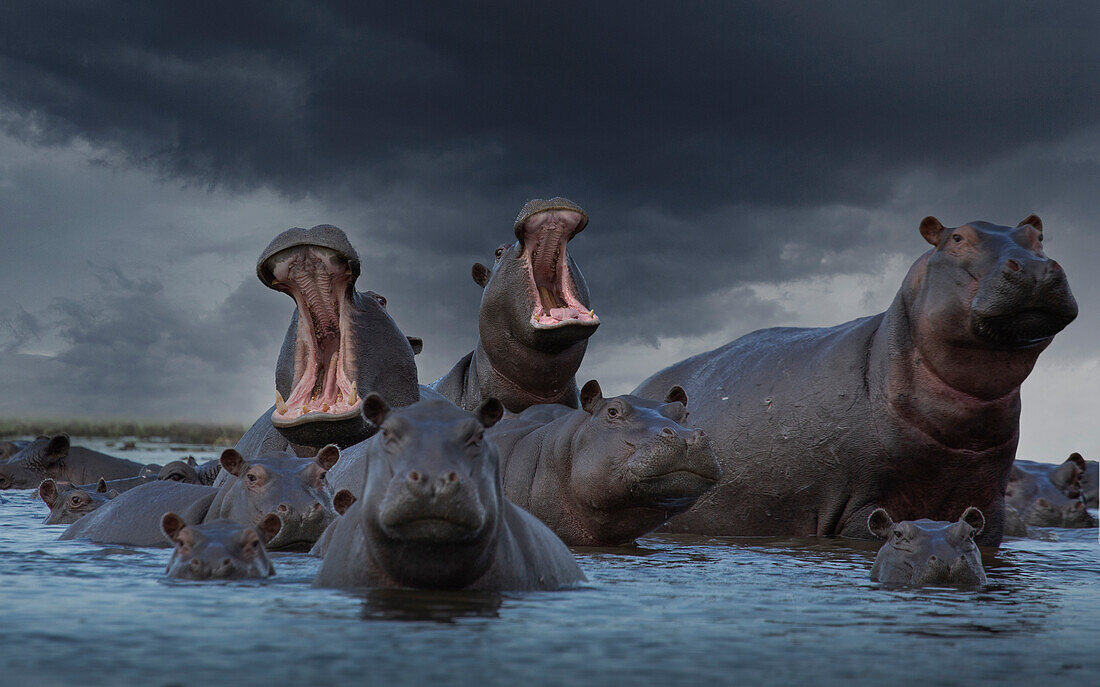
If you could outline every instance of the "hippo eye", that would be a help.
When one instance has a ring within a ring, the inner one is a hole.
[[[75,506],[76,505],[80,505],[81,501],[80,497],[74,496],[70,498],[70,500],[71,504]]]
[[[607,416],[610,418],[617,418],[620,414],[619,410],[616,407],[612,406],[607,408]]]
[[[502,247],[498,247],[495,251],[494,255],[498,260],[503,254],[505,249],[502,245]]]
[[[249,482],[252,483],[256,482],[257,478],[256,478],[255,474],[249,473],[246,476]]]
[[[1044,238],[1044,236],[1041,232],[1038,237],[1039,242],[1043,242]]]
[[[901,529],[896,529],[893,531],[893,535],[898,539],[903,539],[904,535]]]
[[[952,235],[952,238],[953,242],[958,243],[962,241],[962,237],[961,235],[956,233]]]

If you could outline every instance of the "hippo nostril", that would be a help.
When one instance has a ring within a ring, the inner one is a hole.
[[[277,508],[277,512],[285,513],[289,511],[288,505],[284,504],[280,504]]]
[[[1013,272],[1018,272],[1021,268],[1018,262],[1013,259],[1008,259],[1005,264],[1007,269]]]
[[[318,511],[322,509],[322,505],[318,502],[314,502],[312,509],[314,511]]]
[[[447,481],[452,483],[457,481],[458,477],[457,473],[453,472],[451,472],[446,475],[446,479]]]
[[[928,559],[929,563],[934,563],[938,561],[938,557],[934,555],[930,555]]]
[[[408,477],[409,481],[414,482],[419,482],[421,478],[420,472],[414,470],[409,472]]]
[[[229,568],[232,564],[232,560],[227,557],[222,559],[221,563],[221,567],[225,568]]]

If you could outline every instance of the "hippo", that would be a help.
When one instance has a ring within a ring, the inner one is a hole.
[[[1024,460],[1015,460],[1005,491],[1006,505],[1017,511],[1023,524],[1030,526],[1074,528],[1094,527],[1098,523],[1088,512],[1082,497],[1080,481],[1087,465],[1079,454],[1074,454],[1059,466]]]
[[[680,387],[673,387],[662,402],[626,395],[604,399],[599,383],[592,379],[580,389],[581,409],[558,406],[536,405],[517,415],[507,416],[485,432],[487,437],[500,451],[505,497],[545,522],[568,546],[613,546],[626,544],[663,524],[672,516],[690,508],[698,497],[716,484],[720,468],[704,431],[685,426],[687,397]]]
[[[105,480],[101,477],[93,489],[47,478],[38,487],[39,496],[51,510],[43,524],[51,525],[60,524],[70,524],[98,508],[120,494],[117,490],[109,489]]]
[[[871,580],[891,585],[917,586],[928,585],[968,587],[981,587],[988,583],[975,537],[985,527],[985,519],[980,509],[968,507],[957,522],[937,521],[922,519],[895,523],[884,508],[877,508],[870,515],[866,526],[876,536],[887,540],[877,554],[871,572]]]
[[[1081,479],[1081,486],[1082,498],[1088,508],[1096,508],[1100,507],[1100,468],[1098,461],[1086,461],[1086,469]]]
[[[577,204],[561,198],[529,200],[517,217],[513,228],[517,241],[497,248],[492,269],[478,263],[473,266],[473,280],[484,289],[479,314],[479,338],[474,351],[462,358],[448,373],[428,385],[462,408],[471,412],[490,396],[499,399],[508,411],[519,412],[534,404],[560,403],[575,408],[580,404],[575,376],[583,358],[589,339],[600,323],[589,303],[588,287],[575,261],[567,253],[566,244],[586,227],[589,218]]]
[[[195,484],[213,485],[222,468],[220,460],[210,460],[199,466],[192,455],[186,460],[172,461],[166,464],[158,471],[157,479],[178,481]]]
[[[370,436],[376,429],[364,424],[359,409],[363,394],[376,391],[396,406],[407,405],[420,399],[414,355],[423,343],[417,338],[406,337],[387,312],[385,298],[372,292],[359,292],[354,288],[361,269],[359,257],[343,231],[331,225],[319,225],[310,229],[292,228],[278,235],[261,253],[255,271],[266,287],[288,294],[297,304],[281,348],[275,371],[275,402],[238,442],[236,449],[248,458],[264,452],[291,450],[300,455],[313,455],[318,447],[331,443],[347,447]]]
[[[70,437],[66,434],[59,434],[52,437],[39,437],[26,446],[6,463],[0,464],[0,489],[20,489],[35,488],[46,478],[78,484],[93,483],[102,476],[107,480],[137,476],[143,469],[143,464],[115,457],[82,447],[70,445]]]
[[[498,452],[483,434],[503,415],[501,402],[489,398],[473,413],[459,409],[448,401],[424,400],[410,406],[391,410],[380,396],[372,393],[363,400],[363,414],[381,430],[369,442],[365,487],[354,504],[336,521],[314,587],[424,588],[493,591],[550,590],[583,581],[585,577],[562,541],[535,517],[508,501],[503,493]]]
[[[84,538],[99,542],[140,546],[164,546],[160,521],[165,512],[175,512],[189,525],[227,519],[249,526],[258,524],[267,513],[274,513],[283,521],[279,533],[268,544],[269,548],[298,549],[311,547],[335,516],[324,473],[339,459],[339,449],[334,445],[325,446],[313,459],[300,458],[288,452],[270,453],[247,460],[234,449],[228,449],[219,457],[222,467],[231,477],[219,487],[191,484],[169,480],[158,480],[124,493],[93,513],[73,524],[61,535],[61,539]]]
[[[333,505],[338,516],[344,515],[347,511],[358,499],[351,490],[345,488],[338,491],[333,495]],[[333,533],[337,520],[329,525],[318,540],[310,550],[309,555],[317,557],[323,557]],[[363,470],[365,473],[365,466],[360,466]],[[362,490],[360,487],[360,494]]]
[[[168,512],[161,519],[162,532],[174,549],[165,571],[169,578],[196,580],[220,579],[266,578],[276,573],[264,546],[280,532],[283,523],[275,513],[269,513],[254,526],[247,526],[231,520],[221,519],[198,525],[190,525],[176,513]]]
[[[5,462],[12,458],[24,448],[32,442],[25,440],[11,440],[0,442],[0,462]]]
[[[1013,228],[978,221],[951,229],[932,217],[923,219],[919,232],[933,248],[915,260],[888,311],[829,328],[775,328],[756,331],[715,350],[691,357],[654,374],[633,391],[637,395],[656,399],[675,383],[683,387],[693,400],[693,421],[710,435],[722,469],[722,480],[692,510],[669,521],[669,530],[714,535],[839,535],[869,539],[867,516],[879,506],[901,519],[956,520],[969,504],[978,507],[988,520],[978,543],[997,546],[1003,534],[1004,493],[1019,439],[1020,386],[1051,339],[1077,316],[1077,307],[1061,265],[1043,255],[1043,222],[1032,214]]]

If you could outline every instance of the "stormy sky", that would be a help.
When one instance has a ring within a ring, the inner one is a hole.
[[[1034,211],[1044,219],[1047,253],[1062,262],[1081,307],[1080,318],[1056,339],[1025,384],[1020,457],[1059,461],[1073,449],[1096,459],[1100,443],[1092,396],[1100,386],[1099,247],[1093,227],[1100,212],[1100,8],[1094,3],[737,3],[456,3],[266,2],[248,3],[17,2],[0,4],[0,381],[0,416],[185,419],[250,422],[272,402],[274,362],[293,304],[255,279],[254,261],[271,237],[288,227],[332,223],[346,230],[364,261],[359,286],[383,293],[402,330],[426,340],[418,362],[423,383],[437,378],[474,346],[480,291],[469,276],[473,261],[489,262],[526,198],[565,195],[588,210],[591,224],[568,246],[587,279],[601,324],[578,377],[599,379],[606,392],[625,392],[665,365],[765,326],[833,324],[886,309],[910,263],[928,248],[916,227],[930,213],[952,227],[975,219],[1013,225]]]

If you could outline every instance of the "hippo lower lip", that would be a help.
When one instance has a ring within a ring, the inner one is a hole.
[[[1024,349],[1047,344],[1074,318],[1039,309],[1032,309],[1018,312],[1008,316],[985,315],[978,313],[974,314],[971,325],[972,332],[979,338],[997,347],[1016,349]]]
[[[396,522],[383,524],[383,528],[391,538],[406,541],[424,543],[444,543],[459,542],[471,539],[476,535],[478,528],[467,522],[457,521],[453,519],[436,516],[428,516],[407,519]]]

